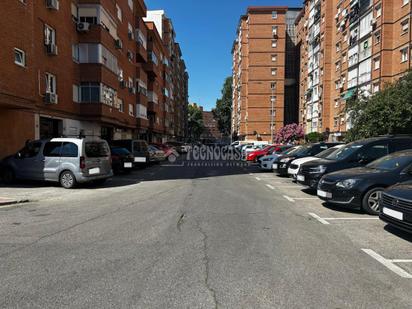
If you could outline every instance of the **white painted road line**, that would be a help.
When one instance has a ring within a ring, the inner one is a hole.
[[[266,184],[266,186],[272,190],[275,190],[275,188],[269,184]]]
[[[374,251],[370,249],[362,249],[363,253],[364,252],[387,268],[403,278],[412,279],[412,275],[400,267],[394,264],[395,263],[391,260],[386,259]]]
[[[412,259],[394,259],[390,260],[391,262],[396,263],[412,263]]]
[[[283,195],[283,197],[289,201],[294,203],[296,201],[294,199],[286,195]]]
[[[296,186],[286,185],[277,185],[276,188],[285,188],[283,189],[288,188],[296,188]]]
[[[338,220],[379,220],[379,218],[377,217],[366,218],[356,217],[344,217],[340,218],[322,218],[329,221]]]
[[[321,223],[325,225],[330,225],[330,223],[324,219],[313,213],[309,213],[310,217],[311,216]]]
[[[261,178],[257,177],[254,178],[258,181],[261,181]]]
[[[308,197],[310,198],[305,198],[293,197],[294,200],[319,200],[319,198],[315,197],[312,198]]]

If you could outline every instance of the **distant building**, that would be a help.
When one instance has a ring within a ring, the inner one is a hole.
[[[213,114],[211,111],[203,111],[203,109],[201,106],[204,125],[204,131],[201,136],[202,143],[203,142],[211,142],[211,143],[219,141],[222,139],[222,135],[218,128],[218,123]]]

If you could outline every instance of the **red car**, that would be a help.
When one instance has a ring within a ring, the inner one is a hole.
[[[282,150],[282,145],[269,145],[263,149],[254,151],[248,154],[246,160],[250,162],[257,162],[257,161],[260,157],[265,156],[271,153],[276,152],[281,152]]]
[[[168,145],[160,143],[152,143],[150,144],[164,151],[167,159],[172,154],[177,157],[178,155],[177,151],[173,147],[169,147]]]

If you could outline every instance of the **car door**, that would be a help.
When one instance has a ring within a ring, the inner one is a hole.
[[[61,160],[61,158],[62,142],[49,142],[45,144],[43,152],[44,160],[44,169],[43,167],[44,176],[45,180],[54,181],[58,180],[58,172]]]
[[[14,168],[17,178],[28,179],[39,180],[43,179],[43,158],[41,150],[42,148],[42,141],[33,141],[35,142],[30,142],[19,152],[14,161]]]

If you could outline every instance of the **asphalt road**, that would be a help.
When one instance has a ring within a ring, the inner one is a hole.
[[[412,279],[402,278],[379,264],[362,251],[357,239],[362,237],[368,245],[379,244],[380,233],[394,240],[400,238],[381,229],[376,220],[362,235],[363,229],[358,226],[324,226],[309,215],[305,207],[322,212],[320,204],[312,197],[297,204],[283,197],[294,189],[282,180],[273,182],[273,175],[262,175],[269,183],[248,173],[256,171],[252,168],[212,166],[187,166],[183,167],[157,166],[131,175],[115,178],[103,188],[81,188],[63,196],[50,194],[50,198],[16,208],[0,210],[0,308],[411,308]],[[412,255],[410,239],[399,239],[402,253]]]

